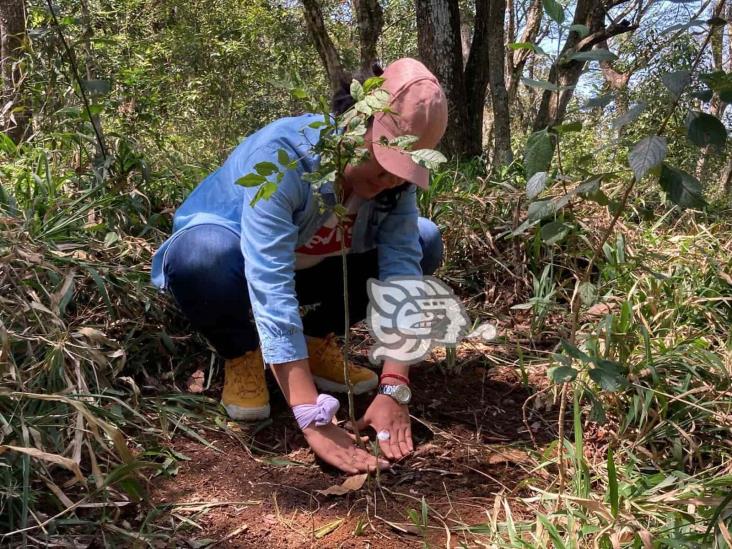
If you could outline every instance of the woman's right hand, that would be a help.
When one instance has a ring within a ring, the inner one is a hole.
[[[357,446],[354,436],[332,422],[324,426],[311,425],[303,430],[307,442],[316,455],[324,461],[346,473],[353,474],[371,471],[375,471],[377,467],[382,470],[390,466],[389,462],[382,459],[378,459],[363,449]]]

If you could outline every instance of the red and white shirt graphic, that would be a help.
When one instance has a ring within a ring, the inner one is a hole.
[[[295,269],[303,269],[315,265],[327,257],[341,254],[341,232],[338,227],[337,216],[333,213],[328,218],[324,224],[319,228],[306,244],[295,249],[296,255]],[[345,245],[346,251],[350,250],[352,243],[352,236],[353,226],[361,200],[352,193],[344,205],[348,213],[343,222],[345,233]]]

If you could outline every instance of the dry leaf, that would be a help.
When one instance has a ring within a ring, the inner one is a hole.
[[[591,307],[587,310],[587,314],[591,316],[602,316],[609,313],[613,310],[610,305],[605,303],[597,303]]]
[[[202,393],[204,390],[204,384],[205,376],[203,370],[198,369],[187,379],[187,388],[188,392],[197,394],[198,393]]]
[[[487,459],[487,463],[492,465],[504,463],[523,463],[528,461],[532,458],[524,451],[513,449],[505,449],[490,454]]]
[[[41,254],[21,249],[16,249],[16,253],[27,261],[34,264],[43,264],[43,258]]]
[[[0,454],[1,454],[8,450],[26,454],[32,457],[55,464],[59,465],[67,469],[73,473],[77,481],[83,481],[84,479],[78,464],[71,459],[56,454],[52,454],[32,447],[21,447],[6,445],[0,445]]]
[[[323,490],[316,490],[317,493],[326,496],[339,496],[359,490],[363,485],[367,477],[367,473],[364,473],[348,477],[341,485],[335,485]]]
[[[645,529],[641,529],[638,534],[644,546],[644,549],[653,549],[653,540],[652,536],[649,531]]]

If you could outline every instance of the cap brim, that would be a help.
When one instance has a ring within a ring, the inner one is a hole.
[[[390,140],[395,138],[386,129],[374,119],[374,141],[372,145],[374,154],[379,164],[388,172],[423,189],[427,189],[429,185],[429,170],[426,168],[415,163],[411,158],[409,152],[395,147],[384,146],[379,143],[383,136]]]

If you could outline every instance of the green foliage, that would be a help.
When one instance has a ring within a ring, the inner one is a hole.
[[[527,140],[524,155],[524,163],[526,171],[526,175],[529,179],[538,172],[545,172],[548,170],[554,151],[552,144],[551,137],[547,129],[534,132]]]
[[[391,112],[389,94],[380,87],[385,79],[377,77],[373,77],[366,80],[363,85],[354,79],[350,86],[350,92],[355,104],[341,115],[334,116],[330,111],[327,101],[322,97],[315,100],[305,96],[311,107],[317,105],[324,121],[315,123],[319,133],[319,139],[312,147],[312,154],[319,158],[319,163],[313,172],[305,174],[304,178],[311,183],[312,188],[317,189],[325,183],[334,183],[340,201],[343,195],[341,186],[346,167],[350,165],[356,165],[369,159],[371,154],[369,147],[364,138],[372,116],[377,113]],[[261,185],[251,201],[252,206],[262,199],[268,199],[276,190],[277,184],[266,179],[274,174],[278,184],[282,179],[284,171],[292,167],[286,151],[280,149],[277,154],[280,166],[270,162],[261,162],[255,166],[255,173],[244,174],[236,183],[246,187],[254,187]],[[402,135],[388,142],[384,141],[380,145],[408,151],[414,162],[430,170],[435,170],[447,160],[440,152],[429,149],[409,150],[418,139],[416,136]],[[333,209],[337,215],[341,215],[342,211],[337,206]]]

